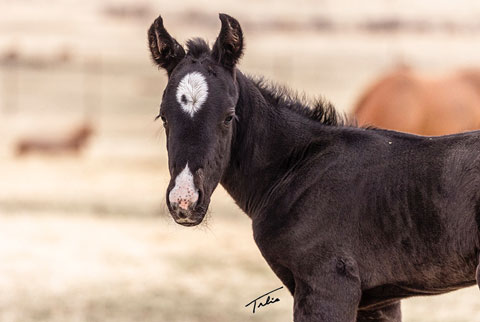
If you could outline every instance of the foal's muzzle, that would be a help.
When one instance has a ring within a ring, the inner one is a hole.
[[[187,163],[184,169],[176,176],[174,181],[171,182],[167,193],[167,205],[172,216],[177,223],[186,226],[194,226],[200,224],[204,217],[205,212],[201,206],[203,193],[197,185],[199,185],[198,181],[198,170],[194,175],[191,171]],[[198,184],[194,184],[196,180]]]
[[[182,208],[176,203],[170,203],[169,208],[170,213],[176,223],[185,226],[195,226],[201,223],[204,217],[205,213],[197,208],[196,210],[196,205],[191,205],[193,206],[186,209]]]

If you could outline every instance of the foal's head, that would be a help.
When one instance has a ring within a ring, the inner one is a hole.
[[[237,83],[235,79],[235,66],[242,54],[243,46],[243,36],[239,23],[233,18],[224,14],[219,14],[222,26],[218,37],[211,50],[205,42],[197,39],[187,42],[188,52],[164,29],[162,18],[158,17],[148,31],[149,44],[153,60],[160,67],[166,70],[168,77],[168,82],[164,91],[159,116],[163,121],[167,139],[167,146],[171,179],[167,191],[167,206],[172,216],[177,223],[187,226],[198,225],[203,219],[207,210],[212,192],[220,181],[229,161],[233,130],[233,124],[236,120],[235,109],[239,94]]]

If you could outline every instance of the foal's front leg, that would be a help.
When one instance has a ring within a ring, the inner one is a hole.
[[[357,322],[401,322],[401,306],[400,301],[397,302],[383,308],[379,309],[364,311],[358,311]]]
[[[357,268],[351,260],[339,258],[332,261],[334,265],[327,265],[320,271],[314,270],[315,274],[308,274],[295,276],[294,309],[294,322],[356,322],[357,312],[358,305],[361,297],[361,286]],[[331,260],[329,264],[333,264]]]

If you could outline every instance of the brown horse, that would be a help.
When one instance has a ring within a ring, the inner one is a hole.
[[[420,75],[407,67],[401,67],[388,74],[375,83],[362,95],[354,108],[353,112],[360,125],[370,125],[388,129],[424,135],[439,135],[456,133],[480,128],[480,70],[462,70],[442,78],[435,79]]]
[[[87,122],[76,127],[71,131],[62,136],[56,137],[55,138],[38,136],[39,137],[26,137],[18,140],[15,146],[15,151],[17,156],[22,156],[34,152],[45,154],[74,153],[80,152],[85,146],[93,133],[93,127]]]

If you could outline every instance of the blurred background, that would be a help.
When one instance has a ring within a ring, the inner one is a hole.
[[[245,305],[257,297],[282,285],[262,258],[253,241],[249,219],[234,204],[220,186],[214,194],[208,221],[200,227],[187,229],[174,224],[166,212],[164,193],[169,179],[162,122],[154,122],[166,80],[164,72],[156,69],[150,61],[145,31],[161,12],[167,29],[181,43],[193,36],[203,37],[213,43],[219,30],[218,12],[228,13],[240,20],[246,39],[246,51],[239,68],[244,72],[264,76],[314,97],[323,96],[345,113],[352,112],[363,93],[386,74],[405,68],[429,80],[447,78],[461,69],[480,67],[480,2],[469,0],[430,0],[418,1],[382,0],[360,1],[330,0],[283,2],[270,0],[222,1],[191,0],[181,1],[124,0],[120,1],[26,0],[1,0],[0,5],[0,321],[292,321],[292,298],[285,289],[276,292],[279,302],[260,309],[254,314]],[[476,287],[441,296],[405,300],[403,305],[404,321],[480,321],[480,295]]]

